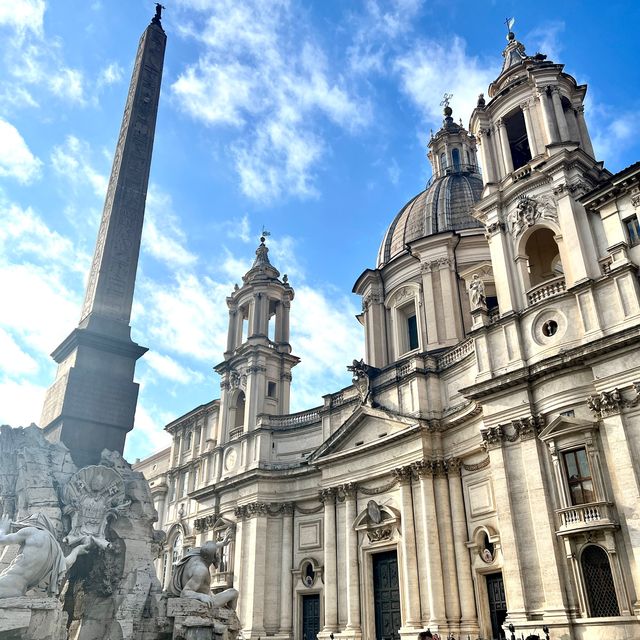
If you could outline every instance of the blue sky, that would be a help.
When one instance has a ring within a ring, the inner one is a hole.
[[[292,411],[320,405],[322,395],[350,383],[345,365],[363,354],[363,335],[355,318],[360,302],[350,291],[362,270],[373,266],[384,231],[402,205],[423,188],[431,173],[424,153],[430,129],[440,127],[442,92],[453,93],[454,116],[466,124],[477,96],[499,72],[505,40],[504,18],[516,14],[515,33],[531,53],[543,51],[589,88],[586,115],[598,157],[614,172],[640,158],[640,145],[635,129],[640,111],[639,74],[635,51],[640,5],[628,2],[535,3],[397,0],[393,1],[177,0],[167,4],[163,20],[168,42],[132,327],[134,339],[151,350],[137,365],[136,378],[142,384],[135,429],[128,438],[128,458],[145,456],[168,442],[161,426],[192,408],[219,395],[219,381],[211,369],[221,358],[225,343],[227,314],[225,298],[250,265],[263,226],[270,230],[271,261],[288,276],[297,294],[292,306],[292,347],[303,362],[294,369]],[[0,0],[0,422],[17,426],[39,421],[44,391],[54,378],[55,365],[48,355],[77,323],[138,38],[154,13],[154,3],[145,1]]]

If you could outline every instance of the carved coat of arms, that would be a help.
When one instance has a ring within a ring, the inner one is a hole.
[[[107,526],[110,519],[118,516],[119,512],[129,506],[130,502],[125,500],[125,490],[123,478],[113,469],[102,465],[94,465],[83,468],[75,474],[64,488],[62,498],[64,505],[63,513],[71,517],[71,529],[64,541],[72,547],[82,542],[84,544],[90,540],[101,549],[109,549],[110,545],[105,536]]]

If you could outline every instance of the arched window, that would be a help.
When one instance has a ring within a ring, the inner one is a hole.
[[[458,149],[454,148],[452,151],[452,159],[454,170],[459,171],[460,169],[460,153]]]
[[[535,286],[546,280],[563,275],[563,269],[559,253],[559,248],[554,238],[554,232],[547,228],[540,228],[535,230],[527,240],[525,247],[525,251],[528,259],[528,267],[531,286]]]
[[[443,151],[440,156],[440,167],[441,171],[445,171],[444,170],[447,166],[446,154]]]
[[[600,547],[596,545],[589,545],[582,551],[581,562],[588,602],[590,617],[607,617],[620,615],[611,569],[607,553]]]
[[[240,391],[237,396],[236,400],[235,409],[234,423],[234,427],[240,427],[244,426],[245,412],[245,393],[242,391]]]

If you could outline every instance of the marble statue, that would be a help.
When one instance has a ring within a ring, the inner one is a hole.
[[[361,398],[361,403],[372,407],[372,394],[370,374],[371,368],[365,363],[363,358],[359,360],[354,359],[351,366],[347,366],[347,370],[352,372],[352,380]]]
[[[64,574],[73,564],[79,555],[87,554],[92,541],[87,540],[75,547],[69,555],[65,557],[55,535],[55,528],[46,515],[39,513],[30,516],[24,520],[12,523],[6,515],[0,519],[0,546],[16,544],[20,546],[19,553],[5,570],[0,575],[0,598],[23,597],[28,591],[43,583],[47,582],[47,595],[54,596],[58,594],[59,584]],[[15,529],[13,533],[9,532],[10,528]]]
[[[471,310],[480,309],[486,309],[486,299],[484,283],[479,277],[478,274],[474,274],[471,282],[469,285],[469,291],[471,306]]]
[[[220,542],[210,541],[205,542],[202,547],[193,549],[185,554],[181,560],[176,563],[168,590],[170,596],[196,599],[211,607],[222,607],[226,606],[231,609],[235,609],[238,596],[238,590],[231,588],[216,594],[211,594],[211,576],[209,570],[211,565],[217,567],[219,563],[219,550],[230,543],[231,537],[231,530],[227,530],[225,537]]]

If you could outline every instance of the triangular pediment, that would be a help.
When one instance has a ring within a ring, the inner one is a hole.
[[[340,454],[357,453],[374,445],[392,440],[420,426],[420,421],[417,417],[404,416],[385,410],[362,405],[310,456],[309,461],[317,464]]]
[[[550,440],[560,436],[565,436],[573,433],[593,430],[598,428],[597,422],[561,415],[553,419],[539,434],[539,438],[544,441]]]

